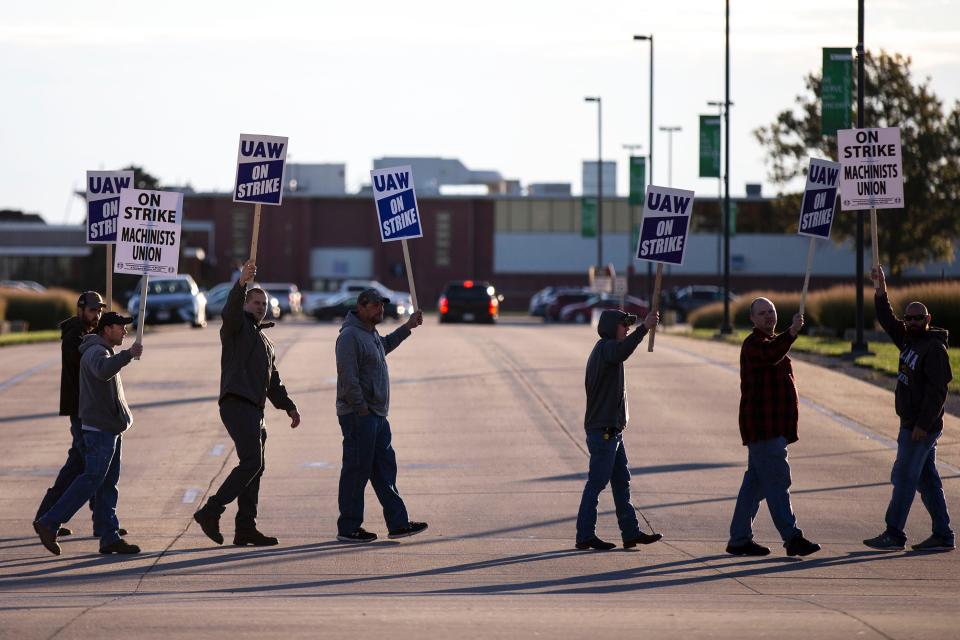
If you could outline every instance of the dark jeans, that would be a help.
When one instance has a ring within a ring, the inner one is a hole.
[[[366,416],[349,414],[338,417],[343,436],[343,456],[339,487],[339,505],[340,515],[337,525],[339,534],[348,534],[360,528],[363,521],[365,488],[369,480],[383,509],[383,515],[389,530],[401,529],[409,525],[407,510],[396,486],[397,470],[396,455],[391,443],[392,438],[388,418],[371,413]]]
[[[621,434],[614,434],[605,440],[602,431],[587,431],[586,441],[590,455],[588,478],[585,484],[579,508],[576,526],[576,541],[581,543],[596,536],[597,510],[599,496],[608,483],[611,487],[619,526],[623,540],[627,540],[638,537],[640,531],[635,509],[631,503],[630,490],[630,475],[627,457]]]
[[[101,431],[83,431],[84,470],[70,485],[63,494],[47,512],[39,518],[40,523],[56,532],[62,523],[68,521],[86,502],[95,497],[94,528],[100,535],[100,546],[112,544],[120,539],[116,508],[118,500],[118,491],[117,486],[120,473],[122,436]]]
[[[208,501],[204,508],[220,516],[225,510],[225,506],[237,499],[238,509],[235,521],[235,529],[239,532],[249,532],[256,529],[256,521],[260,482],[265,466],[265,446],[267,434],[263,421],[263,410],[254,404],[227,396],[220,402],[220,412],[221,418],[234,444],[239,461],[224,481],[216,493]]]
[[[68,450],[66,461],[59,472],[53,484],[46,492],[38,508],[35,520],[38,519],[52,507],[72,483],[84,470],[84,463],[82,450],[83,442],[81,427],[81,422],[78,416],[69,416],[70,426],[71,444]],[[93,498],[89,501],[90,510],[94,511]]]
[[[730,527],[730,545],[739,546],[753,540],[752,523],[758,513],[760,502],[765,499],[773,521],[783,541],[787,542],[802,532],[796,525],[796,518],[792,509],[789,491],[792,482],[788,458],[786,438],[781,437],[748,444],[748,464],[737,499],[733,517]]]
[[[931,517],[933,534],[947,540],[954,541],[954,533],[951,527],[940,476],[936,467],[936,444],[941,432],[929,434],[923,439],[916,442],[912,440],[912,429],[901,429],[898,436],[898,446],[896,459],[891,474],[893,492],[886,514],[887,532],[902,542],[906,541],[904,529],[915,495],[919,491],[923,503]]]

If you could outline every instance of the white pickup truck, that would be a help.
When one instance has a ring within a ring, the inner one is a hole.
[[[321,307],[338,305],[348,298],[354,298],[364,290],[372,288],[378,291],[391,302],[387,315],[392,315],[397,319],[408,316],[412,313],[412,300],[409,293],[394,291],[375,280],[356,280],[352,279],[343,281],[338,289],[332,292],[304,292],[303,310],[308,315],[315,315],[316,310]]]

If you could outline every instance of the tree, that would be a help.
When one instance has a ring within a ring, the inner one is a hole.
[[[124,170],[132,170],[134,173],[134,188],[145,190],[161,190],[161,185],[159,179],[150,174],[142,167],[134,165],[124,167]]]
[[[933,260],[952,260],[957,239],[960,235],[960,102],[956,103],[949,114],[945,114],[942,102],[931,90],[929,77],[916,86],[911,77],[911,58],[881,51],[879,57],[867,54],[865,61],[865,127],[901,127],[905,208],[878,211],[879,256],[895,280],[906,266]],[[822,136],[820,130],[820,73],[805,77],[806,93],[796,96],[796,108],[780,112],[773,123],[754,131],[755,138],[765,147],[772,180],[782,186],[794,178],[805,176],[809,156],[837,159],[836,137]],[[854,237],[856,223],[856,212],[841,212],[838,207],[833,229],[838,239]],[[776,205],[778,210],[792,212],[794,222],[798,214],[801,194],[781,194]]]

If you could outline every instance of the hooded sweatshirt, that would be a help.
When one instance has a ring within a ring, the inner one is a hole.
[[[381,416],[387,416],[389,408],[389,378],[386,356],[411,334],[410,328],[403,325],[385,337],[380,336],[375,328],[368,328],[351,309],[343,322],[336,343],[337,384],[336,410],[338,415],[368,411]]]
[[[77,416],[79,411],[79,383],[81,355],[79,349],[82,338],[90,332],[79,316],[73,316],[62,321],[58,326],[61,331],[61,363],[60,404],[59,414],[65,416]]]
[[[584,427],[587,431],[611,429],[623,430],[626,426],[629,418],[629,413],[624,381],[624,370],[623,363],[637,349],[647,332],[646,326],[640,325],[622,341],[616,340],[617,328],[626,314],[618,310],[604,310],[599,319],[597,330],[600,338],[595,345],[588,359],[585,376],[586,404]]]
[[[81,359],[79,389],[79,416],[83,425],[90,426],[102,431],[120,435],[132,425],[132,417],[124,395],[123,387],[119,371],[133,359],[128,349],[115,354],[112,346],[96,333],[84,336],[80,346]]]
[[[929,433],[938,433],[943,427],[944,405],[952,372],[947,351],[948,330],[932,327],[915,335],[906,329],[906,324],[895,316],[887,296],[885,292],[874,296],[877,319],[900,351],[900,362],[895,397],[895,407],[903,428],[911,429],[918,427]]]

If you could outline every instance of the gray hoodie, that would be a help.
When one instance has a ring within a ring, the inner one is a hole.
[[[127,349],[115,354],[112,347],[99,334],[88,334],[82,339],[79,349],[81,354],[79,390],[79,415],[82,424],[113,434],[120,434],[128,429],[133,423],[132,417],[124,395],[122,383],[119,373],[122,368],[131,362],[132,356]]]
[[[626,314],[618,310],[604,310],[599,318],[597,330],[600,338],[595,345],[589,357],[585,373],[586,407],[584,423],[585,430],[590,431],[611,428],[621,430],[625,428],[629,419],[629,413],[624,378],[624,361],[629,358],[639,345],[647,332],[645,325],[640,325],[635,329],[621,342],[616,339],[618,325],[622,322]]]
[[[350,311],[342,324],[336,344],[337,380],[336,415],[359,413],[365,409],[380,416],[387,416],[389,407],[389,379],[386,356],[411,334],[410,329],[403,325],[385,337],[380,336],[375,328],[370,330],[356,315],[354,311]]]

